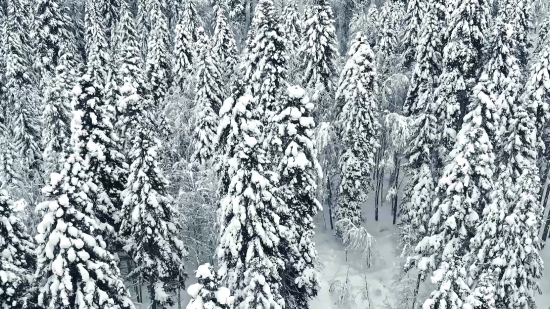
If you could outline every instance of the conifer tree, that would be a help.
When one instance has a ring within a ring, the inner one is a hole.
[[[194,0],[190,0],[183,4],[182,17],[181,17],[184,23],[184,28],[187,32],[191,34],[191,39],[193,43],[197,42],[200,38],[200,34],[198,33],[198,29],[202,26],[202,22],[200,18],[196,8],[196,4]]]
[[[68,15],[68,10],[57,2],[52,0],[40,0],[37,5],[36,12],[37,45],[36,49],[38,56],[36,65],[40,71],[43,87],[45,81],[55,76],[57,67],[60,63],[60,57],[62,53],[62,48],[64,48],[74,56],[75,51],[73,30],[71,27],[71,21]]]
[[[338,103],[341,107],[337,121],[338,133],[343,149],[338,163],[342,179],[340,184],[338,205],[336,216],[338,220],[348,219],[357,226],[363,221],[361,207],[366,199],[370,186],[370,174],[374,164],[374,156],[378,145],[377,136],[379,127],[377,115],[378,111],[375,95],[375,86],[376,70],[374,60],[374,55],[364,35],[357,33],[348,53],[349,58],[340,77],[336,98]]]
[[[489,3],[485,0],[472,0],[464,3],[458,0],[452,2],[445,35],[447,41],[444,49],[442,70],[435,96],[436,104],[439,108],[436,112],[439,123],[439,131],[441,135],[438,139],[438,166],[442,167],[455,143],[457,134],[462,126],[464,115],[469,111],[468,107],[472,100],[472,89],[476,84],[479,71],[482,66],[482,58],[483,50],[486,45],[486,39],[488,27]]]
[[[183,18],[181,18],[175,29],[174,48],[173,54],[174,54],[173,72],[172,72],[174,80],[173,85],[178,91],[182,92],[186,91],[189,84],[188,80],[190,77],[194,60],[193,58],[192,41],[191,33],[187,30],[185,22]]]
[[[313,240],[315,226],[314,221],[315,216],[322,207],[316,197],[317,179],[322,172],[316,157],[316,150],[313,146],[315,123],[312,116],[314,104],[310,102],[303,89],[297,86],[290,86],[281,111],[274,119],[279,128],[283,157],[279,160],[278,172],[280,179],[277,193],[284,204],[288,206],[289,210],[288,216],[282,218],[283,224],[289,228],[289,236],[281,242],[281,250],[285,257],[285,269],[282,276],[285,302],[287,308],[308,308],[308,301],[317,295],[319,288],[319,281],[315,267],[317,256]]]
[[[149,3],[151,26],[151,31],[148,39],[146,65],[146,76],[149,83],[152,97],[156,108],[162,110],[164,98],[166,96],[171,84],[171,69],[168,56],[168,41],[169,36],[167,20],[164,12],[163,1],[159,0],[153,0]]]
[[[407,2],[407,8],[405,18],[406,29],[404,35],[403,39],[403,43],[405,50],[405,63],[407,66],[412,64],[416,58],[416,50],[419,43],[419,39],[421,36],[421,28],[425,18],[425,13],[429,8],[427,4],[422,1],[418,0],[412,0]]]
[[[208,263],[197,267],[196,276],[199,282],[188,287],[187,292],[192,298],[187,308],[190,309],[231,309],[235,298],[230,295],[229,289],[219,286],[222,279],[221,272],[215,273],[213,267]]]
[[[227,287],[235,293],[235,306],[254,308],[283,308],[286,302],[281,294],[281,272],[284,267],[284,258],[280,250],[281,238],[285,237],[287,229],[279,219],[289,214],[287,208],[274,194],[276,184],[272,183],[267,151],[273,139],[264,140],[264,135],[269,137],[267,119],[272,119],[278,109],[274,104],[278,83],[283,83],[279,70],[284,68],[284,34],[276,22],[275,9],[272,0],[261,0],[256,7],[254,22],[257,30],[249,42],[249,51],[247,55],[248,68],[244,80],[244,88],[249,91],[235,100],[226,100],[220,114],[224,115],[225,132],[225,160],[228,164],[229,173],[222,175],[222,186],[227,185],[222,191],[224,195],[219,212],[221,228],[218,255],[221,269],[227,271]],[[241,87],[235,90],[236,94],[242,94]],[[243,214],[247,214],[244,221],[240,219]],[[271,33],[270,37],[264,34]],[[265,65],[259,68],[260,63]]]
[[[227,271],[227,286],[235,295],[235,306],[245,308],[284,308],[284,300],[281,295],[280,272],[284,266],[284,261],[278,249],[284,229],[278,224],[283,205],[274,195],[274,188],[265,170],[266,153],[261,144],[261,137],[264,127],[262,123],[262,113],[258,103],[251,94],[240,97],[233,105],[230,114],[230,128],[233,142],[235,143],[234,154],[230,159],[231,167],[234,171],[226,193],[222,200],[219,212],[221,227],[218,255],[220,267]],[[262,0],[259,5],[272,1]]]
[[[441,74],[442,66],[441,59],[443,55],[444,43],[444,39],[442,33],[445,28],[445,24],[446,16],[444,3],[438,0],[429,0],[424,3],[423,8],[425,11],[419,33],[418,37],[415,37],[416,43],[415,57],[416,56],[411,85],[404,105],[404,113],[408,116],[415,116],[420,114],[427,108],[425,100],[430,98],[432,94],[424,95],[429,92],[433,93],[433,89],[438,88],[437,77]]]
[[[301,82],[299,79],[301,63],[299,57],[293,56],[298,54],[300,49],[300,45],[302,41],[303,23],[299,15],[297,3],[293,2],[285,4],[282,14],[282,18],[284,18],[284,28],[286,32],[286,38],[288,55],[292,55],[289,58],[289,64],[288,68],[289,72],[289,80],[295,82]]]
[[[303,26],[303,34],[300,52],[304,70],[303,76],[303,84],[310,88],[317,89],[320,91],[325,91],[329,94],[333,93],[337,76],[336,61],[338,57],[337,41],[335,29],[335,23],[332,9],[326,0],[315,0],[313,6],[308,9],[307,18]]]
[[[183,243],[178,236],[181,229],[178,222],[179,215],[168,192],[168,182],[160,172],[158,155],[160,151],[160,142],[152,137],[151,124],[146,122],[154,117],[146,112],[150,110],[145,98],[141,98],[133,86],[132,80],[129,76],[121,90],[122,100],[126,106],[128,118],[133,130],[129,158],[132,162],[126,190],[122,193],[124,200],[120,231],[122,236],[128,239],[128,244],[125,248],[136,264],[136,271],[132,272],[130,276],[143,278],[146,282],[153,308],[161,308],[167,305],[172,305],[173,301],[167,293],[179,287],[170,285],[174,282],[182,282],[185,278],[183,259],[186,255]]]
[[[150,24],[149,11],[150,13],[149,4],[149,0],[137,0],[137,24],[138,30],[139,44],[142,56],[145,60],[147,54],[148,38],[149,38]]]
[[[89,57],[90,61],[87,73],[79,81],[73,92],[73,119],[71,129],[72,135],[71,140],[73,152],[65,161],[62,172],[51,174],[51,183],[42,191],[51,199],[36,208],[44,213],[43,221],[39,226],[37,240],[39,244],[37,277],[44,280],[40,288],[38,303],[42,308],[60,308],[73,309],[76,303],[85,308],[135,308],[121,278],[114,256],[108,251],[104,235],[112,235],[112,227],[109,223],[115,220],[118,216],[105,189],[110,188],[105,186],[107,177],[115,177],[119,175],[118,169],[109,163],[118,157],[111,146],[110,120],[105,114],[105,106],[101,99],[102,89],[98,87],[100,71],[94,65],[98,57],[92,53]]]
[[[24,308],[25,300],[29,289],[30,281],[29,279],[34,270],[36,259],[34,252],[35,246],[31,238],[27,233],[23,224],[17,216],[15,206],[6,190],[0,190],[0,252],[3,252],[0,256],[0,289],[2,296],[0,299],[0,308]]]
[[[194,131],[194,139],[195,149],[192,158],[203,165],[215,157],[215,142],[219,118],[219,112],[223,102],[224,93],[223,90],[224,87],[219,65],[216,58],[212,56],[213,52],[208,50],[203,50],[197,64],[197,86],[195,96],[195,101],[197,112],[196,127]]]
[[[37,169],[41,160],[39,116],[37,115],[39,99],[34,76],[32,69],[29,25],[26,14],[25,3],[20,1],[9,1],[7,7],[7,25],[5,41],[6,59],[5,86],[5,97],[10,129],[13,134],[14,147],[18,152],[25,169]]]
[[[45,94],[45,103],[43,114],[43,124],[42,139],[44,147],[43,158],[44,156],[46,174],[60,171],[63,165],[63,160],[67,157],[70,152],[70,124],[72,119],[70,102],[72,94],[72,90],[76,84],[77,76],[76,62],[73,57],[72,53],[63,48],[56,68],[55,76]]]
[[[128,169],[125,156],[121,153],[122,145],[114,127],[115,121],[115,104],[112,100],[112,96],[107,96],[109,88],[112,83],[112,77],[107,45],[102,28],[95,14],[96,0],[88,0],[86,10],[86,25],[89,36],[94,35],[94,39],[88,44],[88,60],[86,74],[78,81],[84,93],[78,99],[87,102],[93,102],[93,114],[96,120],[92,123],[87,124],[86,131],[91,133],[83,137],[88,141],[86,144],[89,151],[83,158],[87,160],[94,183],[100,186],[101,197],[102,201],[101,207],[96,208],[95,215],[106,228],[104,237],[110,248],[117,243],[116,234],[120,220],[120,209],[122,202],[120,195],[125,186]],[[82,85],[94,85],[89,89]]]
[[[494,122],[494,130],[497,156],[500,160],[497,171],[494,200],[483,212],[483,219],[471,244],[471,272],[480,278],[480,285],[474,289],[474,296],[470,301],[474,306],[486,303],[484,288],[494,292],[491,302],[496,308],[517,308],[534,306],[533,291],[539,290],[537,280],[542,274],[542,262],[539,252],[541,244],[538,235],[538,228],[542,215],[542,208],[537,198],[540,187],[540,179],[536,170],[537,152],[536,104],[532,104],[528,97],[519,97],[522,91],[521,56],[524,45],[517,33],[524,27],[511,16],[510,1],[500,7],[496,20],[489,52],[490,57],[477,88],[480,96],[498,108],[500,112]],[[517,269],[517,272],[508,272],[507,269]]]
[[[219,5],[216,10],[216,23],[212,40],[212,48],[216,58],[224,69],[224,76],[223,83],[229,84],[234,72],[236,66],[238,62],[238,52],[234,36],[225,16],[225,11]]]
[[[93,66],[96,71],[97,69],[97,75],[91,76],[97,79],[97,84],[101,91],[106,87],[109,81],[109,75],[112,69],[111,64],[111,60],[109,56],[109,46],[105,36],[105,28],[102,17],[100,18],[102,0],[86,0],[85,13],[85,30],[86,52],[88,67]]]

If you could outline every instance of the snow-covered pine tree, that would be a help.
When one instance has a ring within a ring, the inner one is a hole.
[[[116,125],[117,131],[122,139],[125,146],[124,149],[128,149],[131,141],[133,132],[132,129],[136,124],[131,122],[128,116],[132,114],[129,110],[125,100],[121,100],[120,90],[128,83],[135,88],[137,93],[140,97],[145,98],[147,94],[147,85],[144,78],[143,67],[143,61],[140,55],[139,38],[139,32],[127,1],[123,1],[121,4],[120,18],[115,35],[118,42],[118,47],[116,56],[118,69],[116,71],[115,81],[117,88],[116,108],[118,117]]]
[[[151,95],[154,101],[156,109],[163,110],[164,99],[171,85],[171,71],[168,48],[168,40],[169,36],[167,20],[164,11],[163,1],[159,0],[151,0],[148,6],[150,9],[151,31],[148,39],[146,65],[146,72],[147,80],[150,86]]]
[[[302,41],[300,49],[300,56],[302,60],[303,70],[303,85],[316,90],[320,95],[324,90],[330,96],[335,91],[337,74],[336,61],[339,56],[338,51],[334,17],[331,7],[326,0],[315,0],[313,5],[307,11],[307,19],[303,26],[303,32]],[[326,106],[321,106],[321,108],[326,108]]]
[[[0,308],[24,308],[33,272],[36,264],[35,249],[35,245],[31,238],[26,231],[24,225],[18,217],[16,213],[17,210],[7,191],[1,189],[0,194],[0,252],[3,252],[0,256],[0,289],[2,296],[0,299]]]
[[[141,97],[134,85],[139,85],[137,80],[133,80],[134,76],[128,75],[124,78],[125,83],[120,89],[121,94],[120,105],[126,105],[126,116],[132,130],[131,150],[129,156],[131,163],[129,175],[125,190],[122,194],[124,198],[120,234],[129,241],[125,248],[137,266],[128,276],[143,278],[147,285],[151,302],[151,308],[155,309],[174,304],[169,293],[182,285],[186,277],[183,260],[187,254],[183,244],[179,237],[181,229],[179,225],[179,214],[168,191],[168,182],[161,172],[159,164],[160,141],[154,138],[154,132],[151,128],[153,118],[151,106],[146,97]]]
[[[45,93],[45,104],[43,112],[43,121],[42,140],[44,147],[43,157],[45,162],[45,166],[46,176],[51,173],[60,171],[63,165],[63,160],[67,157],[70,152],[70,125],[72,117],[70,104],[72,96],[72,90],[76,84],[77,76],[78,72],[76,68],[77,64],[73,57],[72,53],[64,48],[62,48],[57,63],[55,75]]]
[[[398,46],[401,34],[400,29],[405,13],[405,9],[402,2],[393,0],[387,0],[380,9],[380,14],[378,18],[379,28],[378,36],[379,34],[378,43],[374,48],[377,53],[377,57],[381,57],[386,58],[390,55],[394,54]]]
[[[445,28],[446,14],[446,7],[441,0],[429,0],[423,3],[422,2],[424,13],[418,36],[415,36],[415,64],[411,80],[411,84],[404,106],[404,114],[407,116],[416,116],[424,112],[427,106],[426,99],[430,99],[432,95],[423,95],[426,93],[433,93],[433,89],[437,88],[437,76],[441,75],[442,66],[441,59],[443,54],[444,44],[443,32]]]
[[[231,140],[234,144],[227,168],[232,169],[229,173],[231,180],[219,210],[219,221],[221,225],[220,242],[217,253],[221,269],[227,272],[227,286],[235,295],[235,307],[242,308],[275,309],[284,308],[285,302],[281,294],[280,273],[284,267],[284,261],[279,248],[281,235],[286,234],[286,229],[280,225],[280,216],[285,205],[276,199],[273,186],[265,169],[266,154],[261,144],[264,127],[262,120],[264,114],[261,107],[252,95],[246,94],[234,101],[227,100],[223,107],[231,108],[228,118]],[[273,3],[269,0],[261,0],[260,4],[267,2]]]
[[[224,81],[222,77],[220,63],[213,51],[205,49],[199,54],[199,59],[197,59],[197,83],[195,95],[195,101],[197,114],[196,119],[196,126],[194,132],[194,152],[192,156],[192,160],[196,160],[202,165],[206,165],[209,161],[215,157],[215,150],[216,136],[219,119],[219,112],[223,103],[224,93]]]
[[[337,120],[338,135],[342,145],[342,152],[338,163],[341,175],[341,181],[339,189],[339,198],[336,213],[337,220],[348,219],[358,227],[363,220],[361,209],[370,188],[370,174],[374,165],[374,158],[378,144],[377,138],[379,126],[378,121],[378,108],[375,95],[375,85],[376,71],[373,52],[368,44],[367,39],[362,33],[358,33],[352,42],[348,53],[349,58],[341,74],[338,89],[336,95],[336,99],[340,108]]]
[[[257,30],[249,42],[244,88],[250,90],[236,99],[226,100],[220,114],[224,115],[221,128],[227,138],[222,148],[226,150],[222,166],[228,171],[222,171],[222,187],[220,191],[224,194],[219,211],[221,228],[218,255],[221,268],[227,271],[227,284],[229,289],[235,293],[236,307],[249,308],[277,309],[285,307],[285,301],[281,294],[281,272],[284,267],[284,259],[279,249],[281,238],[285,237],[287,229],[279,219],[288,213],[286,205],[275,196],[275,186],[272,182],[270,163],[267,159],[267,149],[273,139],[269,137],[268,122],[279,108],[274,105],[277,94],[283,81],[284,67],[284,33],[277,22],[273,0],[261,0],[256,7],[254,20]],[[243,88],[238,83],[234,93],[239,94]],[[245,220],[239,219],[246,214]]]
[[[182,19],[184,23],[184,28],[187,32],[191,34],[191,39],[193,43],[197,42],[200,38],[200,34],[198,33],[198,29],[202,26],[202,22],[196,8],[195,0],[189,0],[183,4],[181,20]]]
[[[39,0],[36,9],[36,18],[37,44],[36,51],[38,55],[35,65],[40,72],[42,80],[42,85],[47,86],[43,83],[56,75],[56,69],[60,62],[60,57],[62,53],[61,49],[64,48],[74,56],[75,51],[74,40],[74,35],[71,28],[72,23],[68,14],[68,10],[57,1],[51,0]]]
[[[149,7],[149,0],[137,0],[137,18],[136,18],[139,40],[139,44],[143,60],[145,59],[147,54],[147,50],[148,40],[150,28]]]
[[[469,0],[465,2],[457,0],[450,4],[450,14],[445,35],[447,41],[444,49],[442,70],[435,96],[436,104],[438,108],[436,112],[439,123],[438,154],[438,169],[442,168],[448,160],[448,156],[456,141],[457,133],[461,129],[464,116],[469,110],[469,106],[472,100],[473,87],[476,85],[479,72],[482,67],[482,59],[483,51],[486,45],[486,38],[488,33],[489,1],[485,0]]]
[[[408,1],[406,13],[405,17],[405,21],[406,27],[403,39],[403,44],[405,51],[405,65],[409,66],[413,64],[416,58],[416,50],[419,43],[419,39],[421,35],[421,31],[422,25],[425,21],[425,13],[427,8],[423,1],[417,0]]]
[[[270,171],[275,171],[282,152],[278,138],[279,132],[278,126],[272,122],[272,118],[280,112],[282,107],[280,103],[284,95],[284,91],[287,75],[287,68],[286,39],[284,30],[278,20],[278,16],[272,1],[260,1],[256,8],[253,23],[255,28],[253,34],[249,34],[247,53],[245,57],[245,74],[244,78],[249,90],[258,102],[258,106],[261,110],[264,129],[263,146],[266,151]]]
[[[283,294],[287,308],[309,308],[308,301],[318,294],[319,286],[319,281],[315,267],[317,256],[313,239],[315,226],[314,221],[315,216],[322,207],[316,197],[317,191],[317,179],[321,177],[322,172],[316,157],[317,153],[314,147],[314,137],[315,123],[312,116],[314,107],[303,89],[298,86],[292,86],[288,88],[280,114],[274,117],[274,121],[279,128],[283,156],[279,162],[278,173],[280,178],[277,193],[283,202],[289,209],[288,216],[281,217],[282,225],[289,227],[289,236],[281,241],[281,250],[285,257],[285,269],[282,274]]]
[[[116,177],[120,174],[116,165],[110,164],[119,157],[109,144],[111,143],[110,118],[105,116],[105,106],[101,99],[102,90],[99,83],[101,74],[96,66],[98,57],[92,52],[88,57],[90,61],[87,73],[79,81],[73,92],[73,119],[71,127],[72,136],[71,140],[73,152],[65,161],[62,172],[51,174],[51,182],[43,191],[51,200],[40,204],[36,209],[44,213],[44,217],[38,228],[38,261],[37,278],[42,278],[38,303],[42,308],[61,309],[72,309],[78,304],[87,308],[134,309],[133,304],[123,283],[114,257],[107,249],[104,235],[112,235],[113,227],[109,224],[118,218],[118,214],[104,189],[106,182],[100,181],[109,177]]]
[[[98,218],[102,224],[106,225],[104,239],[108,244],[110,248],[116,244],[116,234],[120,220],[120,210],[122,202],[120,195],[125,186],[128,169],[125,156],[121,153],[122,145],[114,127],[116,107],[111,96],[107,96],[108,85],[112,84],[111,64],[109,60],[108,49],[102,28],[95,14],[96,0],[88,0],[86,4],[86,26],[88,35],[94,35],[93,41],[88,42],[88,60],[86,73],[77,83],[83,93],[77,99],[86,103],[75,103],[78,104],[88,104],[93,101],[90,112],[96,121],[83,124],[87,133],[79,137],[86,141],[87,152],[82,154],[82,158],[87,161],[88,166],[93,182],[100,186],[97,192],[100,192],[101,204],[95,208],[94,216]]]
[[[40,101],[35,77],[32,70],[31,55],[31,40],[27,16],[28,12],[25,7],[25,2],[15,0],[7,2],[7,10],[5,39],[6,65],[4,91],[5,91],[6,109],[8,125],[13,135],[14,146],[24,166],[19,168],[28,169],[29,176],[40,164],[42,152],[40,148],[40,127],[38,111]]]
[[[472,274],[468,272],[468,261],[465,257],[470,251],[469,245],[471,240],[477,233],[476,229],[479,224],[484,209],[492,202],[493,182],[493,176],[496,169],[491,135],[497,115],[497,106],[476,87],[475,97],[469,98],[468,112],[464,119],[464,123],[456,138],[456,144],[450,155],[451,159],[445,168],[436,193],[437,197],[433,205],[435,210],[429,222],[429,232],[415,248],[418,254],[413,258],[421,275],[425,276],[428,271],[433,271],[432,282],[437,285],[430,297],[424,304],[424,308],[440,308],[445,305],[449,308],[460,308],[469,299],[471,292],[469,285],[472,279]]]
[[[220,63],[220,67],[224,67],[223,75],[223,79],[222,83],[229,85],[233,76],[238,60],[238,52],[233,32],[229,25],[225,16],[225,12],[219,5],[216,9],[216,23],[212,40],[212,49],[214,52],[216,58]]]
[[[302,41],[303,21],[302,22],[298,7],[297,2],[293,1],[286,4],[283,9],[282,16],[284,19],[284,27],[286,34],[286,38],[288,55],[292,55],[289,59],[288,72],[289,70],[289,80],[293,82],[302,82],[299,80],[299,72],[301,68],[300,58],[295,56],[299,53],[301,41]]]
[[[424,9],[422,24],[420,30],[420,35],[416,40],[415,63],[411,84],[405,101],[404,114],[412,118],[411,125],[412,137],[410,145],[405,154],[408,162],[407,167],[407,172],[410,178],[403,195],[399,224],[401,239],[401,253],[405,259],[413,254],[417,243],[428,233],[428,223],[432,214],[432,204],[437,183],[438,172],[434,167],[434,153],[433,149],[437,144],[437,119],[435,115],[436,107],[433,96],[441,69],[441,56],[443,52],[442,32],[445,19],[444,7],[440,1],[430,0],[423,3]],[[414,266],[414,260],[408,260],[404,266],[407,271]],[[416,301],[416,294],[412,301]]]
[[[92,76],[93,78],[97,78],[97,86],[102,92],[108,83],[110,73],[112,70],[111,64],[112,65],[109,53],[109,45],[105,36],[105,28],[100,13],[103,0],[86,0],[85,7],[85,36],[87,61],[88,67],[93,66],[97,71],[97,75]]]
[[[187,292],[192,298],[186,309],[229,309],[233,308],[234,297],[230,295],[230,290],[220,286],[223,277],[220,273],[224,273],[222,272],[215,273],[214,268],[208,263],[198,267],[195,275],[199,282],[188,287]]]
[[[474,289],[474,296],[470,300],[473,306],[479,306],[487,302],[485,289],[495,292],[491,301],[495,308],[525,308],[534,305],[533,291],[539,291],[537,281],[542,275],[542,262],[539,252],[541,244],[538,233],[543,210],[537,198],[540,187],[540,179],[536,170],[537,152],[536,105],[526,97],[520,98],[522,87],[521,61],[516,57],[522,54],[517,50],[524,48],[516,33],[521,27],[510,14],[511,10],[507,6],[516,1],[510,1],[499,8],[488,53],[490,57],[484,68],[484,72],[476,89],[478,97],[488,101],[499,109],[499,117],[494,120],[493,136],[496,144],[495,151],[499,160],[493,202],[483,211],[483,218],[472,241],[469,259],[472,263],[471,270],[481,283]],[[508,269],[518,269],[509,273]]]
[[[194,61],[193,56],[191,33],[187,29],[185,20],[181,17],[175,29],[174,48],[173,55],[174,57],[172,70],[173,82],[173,88],[183,94],[188,88],[190,84],[188,80],[191,74]]]

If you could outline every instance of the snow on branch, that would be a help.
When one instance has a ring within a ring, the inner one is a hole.
[[[342,237],[343,242],[346,246],[346,251],[351,251],[359,253],[361,258],[360,259],[361,264],[365,269],[369,269],[373,266],[377,259],[381,259],[381,256],[379,252],[376,248],[376,239],[368,232],[366,228],[353,224],[351,220],[346,218],[338,221],[336,224],[336,230]]]

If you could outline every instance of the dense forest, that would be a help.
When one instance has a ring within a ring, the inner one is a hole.
[[[0,0],[0,309],[130,309],[139,308],[238,309],[396,308],[425,309],[543,309],[550,304],[550,277],[543,277],[550,252],[545,246],[550,230],[550,1],[539,0]]]

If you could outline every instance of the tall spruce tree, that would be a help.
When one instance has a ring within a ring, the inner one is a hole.
[[[374,165],[374,155],[378,147],[377,134],[379,128],[378,117],[378,108],[375,95],[375,86],[376,70],[374,60],[374,55],[364,35],[357,33],[348,51],[349,59],[341,74],[336,98],[341,109],[337,119],[338,134],[343,149],[338,163],[342,179],[340,184],[338,205],[336,213],[337,220],[348,219],[358,227],[363,220],[361,208],[366,199],[370,186],[370,174]]]
[[[171,77],[171,70],[168,51],[168,40],[169,36],[167,19],[164,12],[165,8],[163,5],[164,1],[158,0],[151,0],[149,4],[151,27],[150,35],[148,39],[146,65],[146,74],[150,87],[151,94],[156,108],[162,110],[164,105],[164,99],[169,89],[172,82]]]
[[[225,11],[219,5],[216,9],[216,23],[212,40],[212,48],[218,60],[223,68],[225,68],[223,72],[223,83],[230,84],[234,74],[238,60],[238,52],[233,32],[229,25],[226,17],[225,16]]]
[[[471,244],[471,272],[479,277],[480,283],[475,289],[471,302],[474,307],[487,303],[497,308],[526,308],[534,305],[533,292],[539,290],[537,281],[542,275],[542,260],[539,254],[541,244],[538,234],[538,228],[542,215],[542,208],[537,198],[540,187],[540,180],[536,170],[537,150],[536,106],[525,97],[520,99],[522,84],[521,63],[519,58],[522,45],[514,34],[521,30],[508,13],[506,6],[501,6],[494,27],[491,47],[488,53],[491,57],[485,67],[485,71],[477,88],[480,96],[500,109],[499,118],[495,119],[496,149],[499,159],[495,188],[494,201],[483,211],[483,219]],[[493,291],[494,296],[487,299],[486,290]],[[517,269],[509,273],[508,269]]]
[[[297,86],[292,86],[288,88],[280,114],[273,118],[281,133],[280,139],[283,156],[279,161],[278,172],[280,178],[277,193],[283,202],[289,209],[288,216],[282,217],[283,225],[289,227],[289,236],[282,241],[280,250],[284,253],[285,269],[282,275],[283,285],[283,296],[285,300],[286,308],[309,308],[308,301],[317,295],[319,288],[319,281],[315,267],[317,256],[313,239],[315,226],[314,221],[315,216],[322,207],[316,197],[317,179],[322,173],[320,166],[316,158],[316,150],[313,145],[315,125],[312,115],[314,107],[303,89]]]
[[[223,88],[224,88],[222,76],[217,57],[213,56],[213,51],[204,49],[201,53],[197,62],[197,73],[198,77],[195,98],[197,112],[196,125],[194,132],[194,141],[195,149],[192,158],[205,166],[209,161],[215,157],[215,144],[217,129],[219,121],[219,112],[223,102],[224,93]]]
[[[174,46],[174,60],[172,69],[173,81],[173,87],[178,91],[184,93],[188,88],[190,83],[188,81],[192,71],[194,62],[193,55],[191,34],[186,27],[185,20],[181,17],[175,29]]]
[[[84,308],[124,308],[133,309],[134,306],[124,285],[114,257],[107,249],[104,235],[112,235],[112,227],[109,223],[115,220],[118,216],[101,180],[110,177],[118,176],[118,169],[107,166],[113,159],[113,150],[108,146],[112,135],[109,131],[110,119],[104,115],[105,106],[101,100],[100,73],[94,61],[89,63],[88,71],[79,81],[73,92],[73,120],[71,128],[72,136],[71,140],[73,152],[67,159],[61,172],[52,174],[50,184],[42,191],[51,199],[36,208],[44,213],[43,221],[38,227],[38,262],[37,277],[43,279],[37,303],[43,308],[57,309],[61,308],[72,309],[77,305]],[[89,56],[89,60],[98,59],[92,52]]]
[[[3,252],[0,256],[0,289],[2,296],[0,299],[0,307],[9,309],[14,308],[25,308],[26,300],[29,291],[31,275],[34,271],[36,260],[34,251],[35,247],[34,243],[26,231],[21,219],[17,216],[15,206],[6,190],[0,190],[0,252]]]
[[[467,2],[453,1],[450,6],[450,13],[445,34],[447,40],[443,56],[443,65],[438,87],[435,93],[436,103],[438,107],[437,114],[439,125],[440,138],[438,138],[439,145],[437,150],[439,158],[438,166],[443,167],[455,143],[458,132],[462,126],[464,116],[467,112],[472,99],[472,90],[476,83],[482,63],[483,50],[486,45],[486,38],[488,33],[489,3],[485,0],[468,0]]]
[[[424,14],[430,8],[425,3],[419,0],[412,0],[407,2],[407,8],[405,16],[405,20],[406,28],[403,39],[403,43],[405,51],[405,64],[408,66],[413,64],[416,58],[416,54],[417,46],[420,45],[419,39],[422,34],[422,25],[426,18]]]
[[[35,76],[32,69],[31,56],[31,36],[28,17],[28,9],[24,1],[14,0],[7,3],[7,25],[5,41],[6,62],[5,81],[5,90],[6,110],[9,129],[13,134],[13,141],[15,149],[19,152],[20,162],[29,174],[37,170],[41,160],[40,135],[40,126],[38,112],[39,108],[39,96]]]
[[[323,90],[330,95],[335,91],[337,74],[336,61],[339,56],[338,52],[334,18],[332,10],[330,6],[326,0],[315,0],[313,5],[309,8],[306,14],[307,18],[303,26],[303,36],[300,51],[300,55],[303,65],[303,84],[310,88],[316,89],[320,94]]]
[[[36,17],[37,45],[36,49],[38,56],[36,62],[37,69],[39,70],[42,78],[42,85],[47,86],[43,83],[56,75],[56,68],[61,63],[60,59],[63,47],[74,56],[75,52],[73,28],[71,29],[72,22],[68,14],[68,9],[57,2],[52,0],[39,0],[36,9]]]
[[[72,90],[76,84],[77,76],[78,72],[76,68],[77,64],[73,57],[72,53],[64,48],[61,48],[60,55],[54,77],[51,84],[47,89],[45,93],[45,104],[43,112],[43,123],[42,140],[44,147],[43,158],[44,156],[46,174],[48,175],[52,172],[56,172],[60,171],[63,165],[63,160],[67,157],[70,152],[70,127],[72,116],[70,102],[71,102]]]

